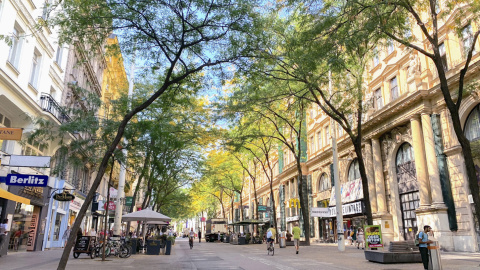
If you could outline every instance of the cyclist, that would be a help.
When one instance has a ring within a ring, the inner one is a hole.
[[[191,228],[191,231],[189,233],[189,239],[190,249],[194,248],[193,247],[193,242],[195,235],[195,231],[194,233],[193,228]]]
[[[270,228],[267,231],[267,236],[266,234],[267,240],[267,251],[269,247],[269,244],[273,245],[275,239],[276,233],[276,231],[273,225],[273,223]]]

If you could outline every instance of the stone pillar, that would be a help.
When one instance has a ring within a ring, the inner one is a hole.
[[[428,175],[427,164],[425,156],[425,150],[423,140],[423,136],[422,127],[419,116],[417,114],[411,118],[411,125],[413,146],[414,154],[415,164],[417,179],[419,183],[420,203],[420,207],[423,208],[430,207],[431,202],[429,181],[428,180]]]
[[[377,211],[380,213],[386,213],[386,202],[385,187],[383,171],[383,163],[381,154],[380,143],[378,139],[374,138],[372,141],[373,158],[372,156],[375,183],[377,203]]]
[[[430,115],[425,113],[421,113],[421,119],[423,134],[425,150],[426,160],[428,170],[428,174],[430,182],[432,201],[432,205],[437,206],[446,207],[444,203],[441,186],[440,179],[439,169],[436,156],[435,149],[435,144],[433,136],[433,132]]]
[[[371,140],[368,140],[365,145],[365,162],[366,170],[368,181],[368,186],[372,213],[376,213],[377,211],[377,200],[375,186],[375,178],[374,173],[373,162],[372,145]]]

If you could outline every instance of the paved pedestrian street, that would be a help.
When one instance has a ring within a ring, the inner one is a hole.
[[[81,255],[77,260],[70,256],[67,269],[81,270],[106,269],[189,269],[203,270],[212,269],[239,270],[274,269],[286,270],[303,269],[317,269],[334,270],[343,269],[347,270],[358,269],[407,270],[422,269],[422,265],[418,263],[410,264],[394,264],[386,265],[368,262],[364,258],[363,251],[347,245],[345,253],[340,253],[335,245],[313,245],[309,247],[300,247],[300,252],[297,256],[293,247],[281,248],[276,247],[274,256],[268,256],[265,245],[245,245],[241,246],[222,243],[201,243],[195,242],[193,249],[189,248],[187,239],[178,238],[174,246],[172,255],[168,256],[134,255],[127,259],[122,259],[114,257],[107,257],[108,261],[102,262],[100,258],[92,259],[85,255]],[[63,249],[45,251],[35,252],[10,253],[6,256],[0,258],[0,270],[55,270]],[[443,253],[443,270],[466,269],[480,269],[480,253]]]

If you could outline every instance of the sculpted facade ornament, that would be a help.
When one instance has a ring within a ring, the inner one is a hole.
[[[413,141],[412,140],[411,130],[408,124],[404,126],[396,127],[389,132],[383,135],[381,139],[382,143],[383,153],[387,156],[389,156],[393,150],[396,146],[396,145],[405,141],[409,142]]]
[[[407,69],[408,75],[409,77],[420,74],[420,63],[416,54],[410,54],[409,60],[408,71]]]

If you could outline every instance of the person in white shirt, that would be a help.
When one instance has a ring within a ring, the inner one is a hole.
[[[8,225],[8,219],[4,219],[2,223],[0,223],[0,251],[2,250],[3,246],[6,241]],[[0,253],[0,258],[1,256],[1,251]]]

